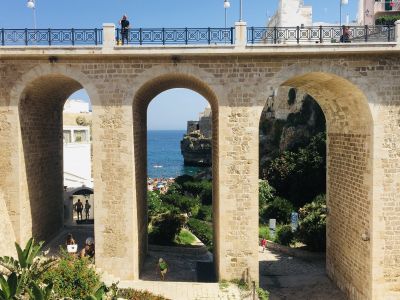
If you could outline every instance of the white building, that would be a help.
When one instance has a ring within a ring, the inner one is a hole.
[[[63,129],[64,151],[63,155],[64,159],[64,186],[71,187],[79,187],[84,186],[93,188],[93,182],[91,174],[91,152],[90,129],[88,126],[64,126]]]
[[[400,14],[400,1],[398,0],[386,1],[388,0],[359,0],[358,17],[358,25],[374,25],[376,19],[383,16],[392,15],[396,15]]]
[[[268,22],[267,27],[294,27],[298,26],[303,27],[307,27],[312,26],[312,6],[304,6],[304,0],[279,0],[278,8],[275,14],[271,18]]]
[[[64,105],[64,113],[86,113],[90,112],[90,110],[89,103],[82,100],[72,99],[68,99]]]

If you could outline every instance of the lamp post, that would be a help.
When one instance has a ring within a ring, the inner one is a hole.
[[[341,27],[342,23],[342,5],[346,5],[348,4],[348,0],[339,0],[340,2],[340,14],[339,23],[341,24],[339,24]]]
[[[240,17],[239,22],[242,22],[243,20],[243,11],[242,0],[240,0]]]
[[[28,0],[27,3],[27,7],[33,10],[33,18],[34,28],[36,31],[36,10],[35,12],[36,5],[36,0]]]
[[[225,16],[225,30],[227,27],[227,9],[230,8],[230,4],[229,0],[224,0],[224,4]]]

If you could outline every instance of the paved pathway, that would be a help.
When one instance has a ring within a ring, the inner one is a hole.
[[[173,300],[227,300],[252,299],[251,295],[242,292],[234,285],[230,284],[228,288],[222,290],[218,283],[203,283],[197,282],[196,261],[208,262],[210,258],[208,254],[197,256],[187,254],[158,251],[150,251],[146,259],[145,266],[142,272],[141,280],[128,282],[121,281],[119,287],[130,287],[141,290],[147,290]],[[260,286],[270,292],[270,300],[346,300],[345,296],[330,280],[325,273],[325,263],[323,259],[308,262],[298,258],[266,250],[265,253],[259,252],[260,270]],[[44,247],[49,250],[51,254],[56,254],[60,245],[64,244],[67,233],[72,233],[81,248],[86,238],[93,235],[93,226],[86,225],[66,228]],[[155,266],[159,257],[163,257],[168,263],[170,268],[165,281],[159,281]]]
[[[269,250],[266,250],[264,254],[260,252],[259,256],[260,266],[260,286],[270,292],[270,300],[344,300],[347,298],[344,295],[327,276],[325,272],[325,259],[315,260],[311,262]]]

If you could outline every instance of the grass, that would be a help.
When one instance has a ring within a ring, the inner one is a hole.
[[[195,236],[189,231],[185,229],[181,229],[180,233],[176,236],[174,241],[176,244],[183,245],[189,245],[193,244],[196,240]]]

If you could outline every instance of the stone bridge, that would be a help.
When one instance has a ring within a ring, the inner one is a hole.
[[[49,239],[63,227],[63,166],[62,111],[65,100],[75,91],[85,88],[90,97],[93,110],[93,166],[95,197],[95,212],[96,266],[120,280],[137,280],[147,249],[146,157],[146,115],[149,102],[160,93],[173,88],[187,88],[204,96],[211,104],[213,119],[213,198],[216,272],[219,279],[241,278],[248,273],[252,280],[258,281],[258,171],[259,123],[262,110],[269,96],[280,86],[295,87],[313,96],[323,109],[327,122],[327,202],[328,209],[326,270],[328,274],[350,299],[400,299],[400,47],[398,43],[281,45],[247,45],[238,25],[235,45],[115,47],[113,28],[105,32],[102,46],[68,47],[0,47],[0,255],[14,255],[14,242],[24,243],[32,236],[38,239]]]

